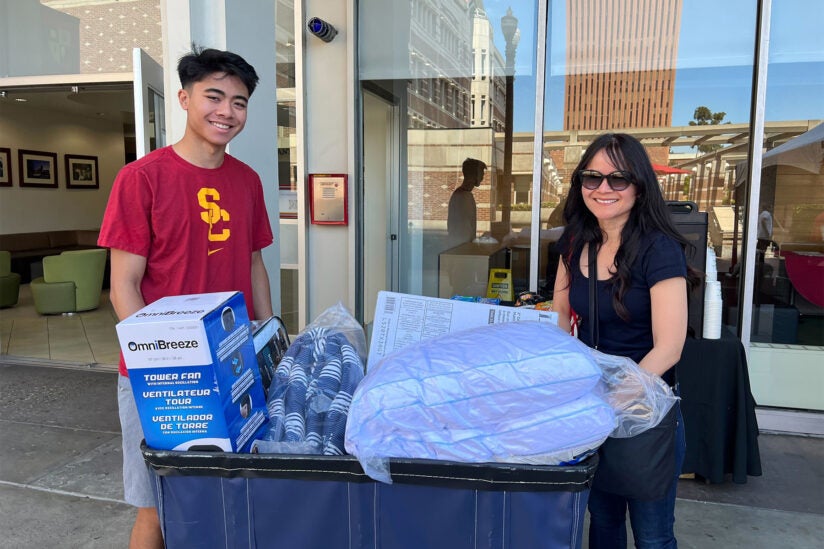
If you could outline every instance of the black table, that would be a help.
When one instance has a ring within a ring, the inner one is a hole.
[[[677,371],[682,397],[681,407],[684,418],[687,445],[683,473],[693,473],[712,483],[723,483],[727,474],[731,474],[733,482],[746,484],[747,476],[758,476],[762,474],[757,438],[758,432],[754,401],[750,387],[746,357],[743,346],[738,338],[728,333],[723,333],[721,339],[687,339]]]

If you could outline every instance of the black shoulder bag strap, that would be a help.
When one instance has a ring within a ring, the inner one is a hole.
[[[597,296],[598,292],[597,285],[597,250],[595,244],[591,242],[588,245],[588,264],[589,286],[590,338],[592,347],[597,350],[599,341],[598,316],[598,304]]]

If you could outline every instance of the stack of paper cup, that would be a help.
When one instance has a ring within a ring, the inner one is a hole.
[[[707,280],[705,287],[704,306],[703,329],[703,337],[707,339],[719,339],[721,334],[722,304],[721,289],[720,282],[713,280]]]
[[[708,247],[707,249],[706,262],[706,280],[711,281],[717,280],[717,264],[715,252],[712,248]]]

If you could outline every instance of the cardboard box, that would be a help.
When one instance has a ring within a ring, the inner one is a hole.
[[[440,298],[449,298],[454,295],[477,296],[486,296],[490,268],[506,268],[507,254],[507,248],[499,244],[483,244],[471,242],[467,242],[439,254],[439,265],[438,292]]]
[[[381,291],[378,295],[375,312],[367,365],[367,370],[385,356],[417,341],[487,324],[529,320],[558,323],[558,314],[551,311],[477,303]]]
[[[153,448],[171,450],[218,449],[227,452],[246,452],[253,440],[262,436],[268,426],[268,414],[244,299],[239,291],[165,297],[149,305],[117,324],[116,329],[129,375],[147,445]]]

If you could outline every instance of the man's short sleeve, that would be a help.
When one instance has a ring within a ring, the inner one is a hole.
[[[126,166],[118,174],[112,188],[104,215],[98,240],[98,245],[109,248],[114,248],[145,257],[148,256],[150,243],[151,191],[148,184],[138,171]]]

